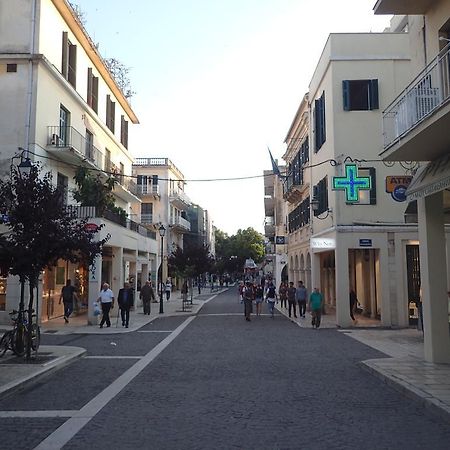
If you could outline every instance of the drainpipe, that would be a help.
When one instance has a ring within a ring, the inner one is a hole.
[[[33,0],[32,5],[31,17],[30,32],[30,52],[28,64],[28,81],[27,103],[25,125],[25,136],[24,149],[29,150],[30,139],[31,129],[32,107],[33,93],[33,56],[35,52],[35,43],[36,21],[37,0]]]

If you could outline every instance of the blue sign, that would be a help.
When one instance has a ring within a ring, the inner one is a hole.
[[[276,236],[275,244],[280,245],[284,245],[285,243],[285,236]]]
[[[372,239],[360,239],[359,242],[359,246],[362,247],[372,247]]]

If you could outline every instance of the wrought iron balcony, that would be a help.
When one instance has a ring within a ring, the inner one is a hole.
[[[145,185],[141,184],[137,184],[137,191],[138,195],[144,196],[145,195],[150,195],[159,196],[160,194],[159,185],[147,184]]]
[[[394,145],[425,121],[429,117],[440,108],[447,103],[450,97],[450,46],[447,46],[403,91],[386,109],[383,113],[383,126],[384,148],[385,150]],[[446,133],[448,130],[441,130]]]

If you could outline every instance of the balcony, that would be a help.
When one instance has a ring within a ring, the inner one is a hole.
[[[309,183],[304,183],[303,179],[294,178],[292,174],[289,174],[283,182],[283,198],[292,204],[299,203],[302,199],[304,195],[307,191],[309,187]]]
[[[48,126],[47,152],[55,154],[62,160],[71,164],[78,164],[82,161],[87,162],[94,167],[98,169],[103,169],[104,154],[98,149],[78,131],[72,127]]]
[[[264,200],[265,216],[273,216],[274,212],[275,202],[274,198],[271,196],[266,196],[265,195]]]
[[[387,160],[403,160],[426,161],[433,160],[448,153],[450,146],[450,135],[448,131],[450,127],[450,46],[447,46],[404,90],[386,109],[383,113],[383,127],[384,149],[380,156]]]
[[[141,214],[141,220],[140,220],[143,225],[151,225],[155,223],[153,214]]]
[[[191,230],[191,225],[189,221],[181,217],[173,217],[175,218],[170,218],[169,222],[169,226],[174,230],[183,233],[187,232]]]
[[[275,229],[274,218],[272,217],[266,217],[266,219],[264,225],[264,234],[267,238],[274,237],[275,235]]]
[[[188,196],[182,191],[177,191],[179,192],[171,192],[169,197],[169,201],[177,208],[181,210],[186,210],[192,203]]]
[[[143,196],[150,195],[156,197],[160,197],[160,192],[159,185],[151,185],[153,184],[147,185],[149,184],[145,185],[138,184],[137,187],[137,193],[139,196]]]
[[[148,230],[142,225],[127,218],[125,219],[117,214],[110,211],[105,211],[100,214],[96,207],[90,206],[83,206],[69,205],[65,207],[71,211],[72,211],[76,218],[81,219],[90,219],[99,218],[106,219],[111,222],[122,227],[129,229],[143,236],[151,238],[156,240],[156,236],[155,232]]]
[[[413,0],[415,1],[407,0],[378,0],[375,5],[373,9],[375,14],[396,14],[394,15],[408,14],[412,15],[413,14],[417,15],[424,14],[428,11],[435,1],[436,0]]]

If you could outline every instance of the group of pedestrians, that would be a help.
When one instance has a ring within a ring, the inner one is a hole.
[[[293,314],[295,318],[305,318],[308,302],[312,319],[311,323],[313,328],[319,328],[320,326],[323,303],[323,297],[318,288],[315,288],[308,298],[308,292],[302,281],[298,281],[298,287],[295,287],[293,282],[286,283],[282,282],[279,287],[277,295],[275,286],[273,282],[269,280],[268,282],[254,283],[249,281],[239,283],[239,296],[240,300],[244,305],[244,315],[246,321],[251,321],[251,314],[253,311],[253,301],[256,305],[256,316],[261,315],[263,301],[267,302],[269,313],[272,319],[274,315],[275,304],[280,300],[282,308],[288,308],[288,314],[290,318]]]

